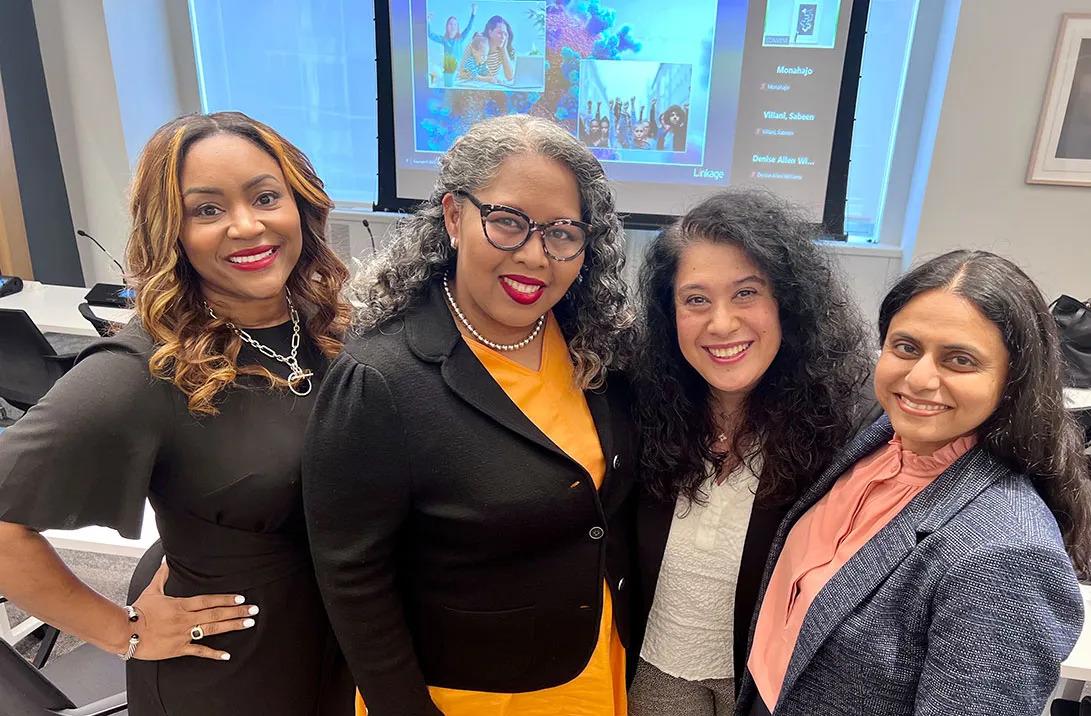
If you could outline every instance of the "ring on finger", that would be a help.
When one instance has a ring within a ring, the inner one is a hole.
[[[194,625],[190,631],[190,635],[192,640],[197,641],[203,639],[205,635],[202,625]]]

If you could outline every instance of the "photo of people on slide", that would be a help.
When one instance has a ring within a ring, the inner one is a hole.
[[[670,166],[681,181],[726,183],[738,112],[748,0],[485,0],[410,0],[390,4],[392,27],[403,27],[411,63],[405,87],[412,102],[400,125],[412,132],[412,156],[405,159],[410,166],[428,166],[477,120],[509,113],[524,113],[552,119],[588,145],[619,181],[645,174],[649,166]],[[444,56],[461,52],[456,64]],[[715,138],[708,138],[708,127],[715,126]],[[399,36],[393,36],[397,53]]]
[[[767,0],[763,39],[763,46],[770,47],[830,48],[835,46],[841,0]]]
[[[546,0],[487,0],[469,3],[464,0],[426,0],[427,65],[426,70],[429,88],[541,92],[545,85],[545,34]]]
[[[633,150],[649,150],[683,152],[687,149],[688,123],[692,77],[692,65],[628,60],[584,60],[580,65],[579,122],[578,136],[588,147]]]

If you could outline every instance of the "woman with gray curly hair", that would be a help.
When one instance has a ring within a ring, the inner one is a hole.
[[[359,331],[329,372],[313,414],[304,466],[303,499],[319,581],[330,617],[371,716],[565,713],[570,716],[624,713],[630,555],[636,451],[626,388],[618,372],[630,354],[631,317],[621,276],[623,232],[608,183],[599,162],[574,137],[553,122],[527,116],[505,116],[474,125],[442,158],[435,191],[416,213],[397,224],[391,243],[354,285]]]

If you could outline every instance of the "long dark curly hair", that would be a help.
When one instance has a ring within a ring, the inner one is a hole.
[[[648,248],[639,279],[644,321],[635,380],[639,395],[637,412],[642,441],[642,465],[648,489],[660,499],[702,500],[701,487],[706,480],[720,473],[729,454],[748,464],[760,477],[756,498],[763,505],[783,504],[795,499],[828,464],[851,435],[870,370],[866,350],[868,335],[851,300],[822,249],[816,244],[814,227],[797,208],[764,191],[730,190],[708,197],[656,238]],[[739,246],[770,282],[778,307],[783,342],[773,362],[747,398],[727,455],[712,448],[719,429],[714,420],[710,386],[683,357],[676,336],[674,286],[679,260],[686,247],[698,241]]]
[[[968,300],[999,329],[1010,357],[1008,377],[998,408],[978,431],[989,452],[1011,469],[1028,477],[1057,520],[1067,549],[1081,578],[1091,578],[1091,490],[1082,429],[1063,405],[1063,368],[1057,327],[1037,286],[1022,270],[1008,260],[986,251],[958,250],[932,259],[903,276],[882,302],[879,318],[880,336],[884,341],[892,318],[917,295],[936,288],[949,291]]]

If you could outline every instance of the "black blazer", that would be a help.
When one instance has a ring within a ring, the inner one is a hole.
[[[390,325],[349,342],[329,370],[312,417],[304,460],[303,490],[307,522],[320,588],[336,633],[372,716],[438,715],[425,685],[492,692],[524,692],[563,684],[581,673],[597,643],[604,579],[611,589],[616,623],[624,643],[628,643],[630,610],[627,603],[635,499],[632,487],[635,458],[626,385],[585,393],[604,453],[607,469],[601,490],[596,490],[588,473],[547,438],[507,397],[462,339],[436,286],[432,285],[427,300]]]

